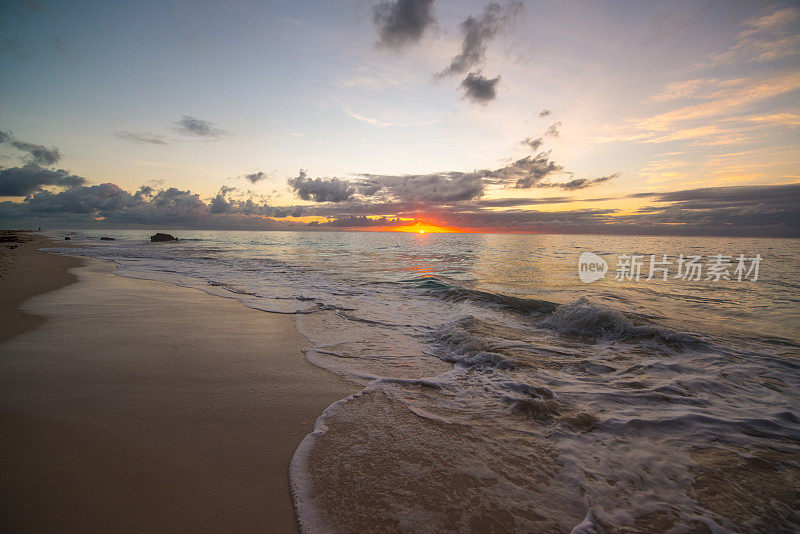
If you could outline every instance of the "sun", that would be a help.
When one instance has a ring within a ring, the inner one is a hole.
[[[405,224],[389,226],[380,226],[359,228],[360,231],[379,232],[394,232],[424,234],[447,233],[474,233],[477,229],[442,225],[432,221],[415,219],[416,220],[407,220]]]
[[[375,227],[368,230],[371,231],[382,231],[424,234],[435,233],[461,233],[469,230],[456,227],[440,225],[435,223],[421,220],[415,220],[399,226],[389,226]]]

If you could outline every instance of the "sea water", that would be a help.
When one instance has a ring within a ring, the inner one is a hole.
[[[306,359],[364,388],[326,409],[297,451],[291,465],[292,490],[301,524],[306,531],[471,531],[568,532],[589,515],[588,525],[610,532],[788,532],[800,529],[800,240],[784,239],[476,234],[421,234],[352,232],[220,232],[174,231],[180,242],[149,243],[149,230],[60,232],[78,247],[48,250],[115,261],[118,275],[170,282],[237,299],[254,309],[295,315],[299,331],[311,341]],[[593,252],[609,264],[604,278],[589,284],[580,281],[578,261],[583,252]],[[699,256],[706,270],[695,280],[677,276],[679,259]],[[725,276],[707,278],[708,266],[720,254],[732,262]],[[666,257],[669,267],[649,278],[648,262]],[[638,280],[623,265],[633,255],[643,262]],[[751,272],[734,272],[740,254]],[[116,241],[98,241],[101,235],[116,237]],[[751,267],[758,255],[758,275]]]

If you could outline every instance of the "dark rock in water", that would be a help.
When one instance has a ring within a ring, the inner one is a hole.
[[[114,241],[115,241],[115,238],[111,237],[103,236],[99,238],[101,239],[99,240]]]
[[[63,239],[67,240],[71,240],[71,238],[70,237],[66,237]]]
[[[150,237],[151,242],[179,241],[178,239],[170,234],[161,233],[157,233]]]

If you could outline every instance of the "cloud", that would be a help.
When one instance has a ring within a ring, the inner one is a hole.
[[[436,77],[444,77],[466,73],[474,67],[481,65],[485,61],[486,51],[486,43],[492,39],[501,31],[508,20],[520,12],[522,8],[522,2],[511,2],[504,7],[495,2],[490,2],[484,9],[483,13],[478,17],[471,16],[462,22],[460,27],[463,38],[460,52],[452,58],[450,65],[440,72]]]
[[[628,195],[632,198],[651,198],[658,202],[678,202],[683,203],[684,207],[706,208],[721,205],[748,205],[768,203],[797,203],[800,210],[800,184],[781,185],[730,186],[725,187],[701,188],[668,192],[640,193]]]
[[[596,179],[577,179],[566,182],[552,182],[546,181],[558,174],[572,175],[563,166],[550,159],[550,152],[541,152],[536,155],[518,159],[503,167],[493,170],[487,169],[468,172],[451,171],[417,175],[386,175],[360,174],[361,180],[356,182],[356,196],[364,200],[369,199],[373,202],[409,202],[418,204],[433,203],[449,203],[463,201],[471,201],[482,197],[487,186],[491,185],[524,189],[535,187],[554,187],[570,190],[583,189],[604,183],[618,177],[618,173]],[[533,139],[527,138],[521,143],[536,150],[542,145],[541,139]]]
[[[546,136],[555,137],[559,137],[560,133],[559,129],[562,125],[562,123],[561,122],[557,122],[548,127],[544,134]]]
[[[28,153],[31,161],[36,164],[49,166],[55,164],[61,159],[61,155],[58,149],[54,147],[47,147],[40,145],[18,141],[12,141],[11,145],[20,150]]]
[[[99,215],[103,213],[112,211],[119,212],[131,207],[136,203],[135,197],[114,184],[105,183],[99,185],[75,187],[58,193],[53,193],[49,191],[42,191],[33,194],[25,199],[23,205],[35,215],[50,215],[64,213],[75,215]]]
[[[534,186],[552,174],[557,173],[563,170],[563,166],[552,161],[549,156],[550,152],[543,152],[533,156],[529,156],[515,161],[505,167],[489,173],[489,177],[496,183],[506,184],[513,183],[516,188],[529,188]]]
[[[0,131],[0,144],[9,144],[20,151],[27,152],[29,161],[37,165],[50,166],[55,164],[61,159],[61,155],[59,151],[56,147],[47,147],[42,145],[16,140],[11,132]]]
[[[662,113],[641,121],[636,125],[639,130],[662,131],[673,129],[676,123],[683,121],[705,119],[722,116],[726,118],[738,112],[747,105],[800,89],[800,70],[795,72],[781,73],[772,77],[762,77],[750,79],[737,79],[711,85],[711,92],[700,95],[708,101]]]
[[[670,84],[660,93],[650,99],[658,101],[667,101],[691,99],[692,103],[647,117],[630,120],[627,125],[615,126],[609,129],[610,135],[596,138],[597,142],[620,141],[656,144],[682,140],[695,146],[714,146],[724,144],[736,144],[752,140],[765,123],[757,117],[775,117],[781,115],[781,111],[775,112],[764,109],[764,104],[777,97],[795,92],[800,88],[800,70],[764,74],[750,78],[691,80],[686,82]]]
[[[289,207],[279,207],[271,206],[263,200],[255,203],[253,195],[243,198],[229,198],[229,193],[242,193],[235,187],[222,186],[216,196],[212,198],[208,205],[208,212],[212,215],[224,214],[251,217],[276,217],[299,216],[302,214],[302,208],[297,206]]]
[[[275,221],[273,217],[299,216],[299,207],[274,207],[262,202],[254,202],[252,198],[230,199],[225,196],[231,192],[230,188],[222,188],[216,197],[207,202],[191,191],[174,188],[160,189],[144,186],[132,194],[111,183],[89,186],[77,186],[58,193],[43,190],[27,196],[22,202],[0,202],[0,219],[23,221],[37,221],[48,220],[55,224],[73,224],[83,226],[112,225],[125,227],[138,226],[163,226],[205,229],[281,229],[292,228],[291,224]]]
[[[360,216],[350,215],[349,216],[337,217],[326,222],[318,223],[319,226],[341,227],[350,228],[362,227],[395,226],[406,224],[408,223],[397,218],[391,219],[384,216],[375,218],[371,218],[363,215]]]
[[[142,144],[166,145],[167,141],[162,137],[163,136],[145,133],[137,133],[125,131],[121,131],[116,134],[119,138],[133,143]]]
[[[434,0],[397,0],[393,2],[382,2],[374,7],[374,22],[378,30],[379,40],[377,45],[388,48],[398,50],[405,46],[419,42],[424,32],[434,21],[432,9]]]
[[[785,100],[800,89],[800,73],[796,63],[785,58],[800,56],[800,10],[796,7],[772,7],[766,9],[758,16],[745,22],[730,47],[707,57],[697,66],[710,72],[684,80],[678,80],[668,84],[659,92],[648,99],[649,103],[672,103],[664,111],[630,120],[625,124],[611,126],[607,129],[610,135],[597,138],[597,141],[624,141],[655,144],[679,142],[690,147],[714,147],[724,145],[753,144],[771,135],[775,128],[768,128],[761,120],[750,121],[748,116],[776,116],[786,111]]]
[[[80,176],[72,175],[67,171],[62,169],[54,170],[45,168],[35,163],[29,163],[21,167],[0,169],[0,196],[26,196],[41,190],[45,186],[53,186],[69,188],[84,184],[86,180]]]
[[[214,138],[219,137],[224,134],[224,131],[216,127],[214,123],[187,115],[183,115],[181,119],[176,124],[176,130],[180,133],[186,135],[207,138]]]
[[[553,204],[574,202],[577,200],[572,197],[560,196],[558,197],[519,198],[484,199],[476,201],[472,204],[481,208],[490,207],[513,207],[531,205]],[[602,198],[598,198],[580,199],[580,202],[602,202],[616,199],[608,196]]]
[[[724,52],[712,54],[705,66],[710,67],[741,62],[754,62],[763,63],[800,54],[800,34],[797,29],[800,21],[800,9],[793,7],[776,8],[772,13],[748,20],[739,34],[733,46]]]
[[[367,174],[361,175],[363,179],[359,184],[359,192],[368,196],[380,195],[381,199],[391,201],[416,202],[431,202],[436,203],[461,201],[474,199],[483,195],[485,184],[483,180],[484,172],[445,172],[419,175],[377,175]]]
[[[269,177],[266,173],[260,171],[255,173],[244,175],[243,178],[253,184],[263,180]]]
[[[485,104],[496,98],[496,87],[502,77],[490,78],[483,76],[481,72],[470,72],[460,85],[465,91],[464,96],[473,102],[481,104]]]
[[[701,90],[709,87],[720,86],[721,84],[720,80],[713,78],[708,79],[695,79],[673,82],[668,83],[661,92],[649,98],[649,100],[657,102],[667,102],[675,100],[696,97]]]
[[[380,204],[351,204],[329,207],[315,213],[345,221],[350,217],[376,216],[435,219],[455,226],[493,230],[505,229],[519,231],[637,235],[683,235],[772,236],[800,237],[800,184],[771,186],[751,186],[712,188],[631,195],[636,198],[648,198],[656,202],[632,213],[622,213],[612,208],[571,210],[552,212],[520,208],[525,205],[570,202],[574,200],[568,197],[547,197],[539,199],[490,199],[456,203],[429,203],[399,202]],[[613,180],[614,174],[597,180]],[[613,199],[597,198],[587,201],[604,201]]]
[[[428,118],[424,119],[410,115],[401,113],[397,113],[397,110],[393,109],[391,115],[386,118],[380,118],[367,115],[353,111],[350,107],[344,107],[347,114],[355,119],[380,128],[393,127],[414,127],[427,126],[438,122],[440,118]]]
[[[538,113],[540,114],[538,114],[540,118],[543,118],[550,115],[552,113],[550,109],[543,109],[543,110]]]
[[[231,211],[233,207],[231,203],[229,203],[226,197],[229,193],[236,190],[236,188],[227,186],[221,186],[217,195],[210,201],[209,208],[209,212],[213,214],[224,213]]]
[[[593,179],[583,178],[575,179],[562,183],[538,183],[536,187],[555,187],[570,191],[583,189],[618,178],[621,173],[613,173],[613,174]]]
[[[44,190],[29,194],[20,202],[0,202],[0,219],[20,224],[68,224],[76,226],[161,227],[211,229],[304,229],[348,227],[389,226],[401,223],[400,219],[433,219],[449,225],[493,231],[503,230],[570,233],[673,235],[775,236],[800,237],[800,184],[708,188],[629,195],[650,202],[636,211],[623,213],[613,208],[547,211],[524,208],[529,205],[574,202],[572,197],[477,199],[480,195],[454,194],[460,187],[485,171],[457,175],[442,173],[438,180],[429,176],[370,177],[387,188],[368,202],[353,197],[339,203],[329,202],[307,206],[271,206],[232,187],[222,187],[214,198],[205,200],[190,191],[175,188],[157,189],[145,185],[132,194],[111,183],[90,186],[78,185],[57,193]],[[315,224],[281,222],[274,219],[300,216],[326,217],[329,221]],[[606,198],[594,198],[582,201],[613,200]],[[613,174],[596,180],[611,180]]]
[[[489,78],[483,75],[481,69],[473,70],[483,65],[486,58],[486,43],[495,37],[513,17],[522,10],[523,2],[514,1],[502,6],[494,1],[486,5],[482,14],[478,17],[470,16],[461,23],[460,27],[463,38],[460,52],[452,58],[448,66],[435,75],[436,79],[468,73],[459,85],[464,91],[464,97],[475,103],[486,104],[496,98],[496,89],[501,77]]]
[[[543,145],[543,141],[541,137],[534,139],[529,137],[525,139],[519,144],[525,145],[534,152],[538,151],[541,146]]]
[[[575,200],[570,197],[546,197],[542,198],[511,198],[485,199],[479,200],[474,202],[474,205],[482,208],[491,207],[489,208],[500,207],[513,207],[538,204],[550,204],[571,202]]]
[[[769,236],[800,237],[800,184],[785,184],[705,188],[658,193],[633,194],[632,198],[648,198],[657,205],[647,205],[631,215],[620,218],[619,224],[640,224],[643,231],[658,231],[691,235],[706,235]]]
[[[307,172],[301,169],[298,176],[288,180],[288,184],[297,194],[302,200],[312,200],[316,202],[342,202],[352,197],[355,191],[351,184],[338,178],[323,179],[319,178],[313,179],[307,177]]]

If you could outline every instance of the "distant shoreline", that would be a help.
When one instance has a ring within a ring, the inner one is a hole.
[[[546,231],[512,230],[470,228],[469,231],[457,232],[425,232],[436,234],[440,233],[496,235],[533,235],[619,237],[705,238],[756,239],[782,239],[795,240],[800,239],[800,235],[778,235],[756,234],[751,235],[718,233],[634,232],[564,232]],[[309,232],[340,233],[384,233],[393,234],[410,232],[400,232],[393,230],[364,230],[363,228],[351,227],[328,228],[324,227],[264,229],[246,228],[237,229],[221,228],[205,228],[171,227],[158,226],[149,228],[123,227],[101,227],[44,229],[41,233],[68,232],[74,231],[81,232],[88,231],[102,233],[111,233],[121,231],[138,231],[154,233],[161,231],[176,234],[182,232],[264,232],[272,233],[289,232],[305,233]],[[6,231],[31,232],[37,233],[33,230],[1,230]]]

